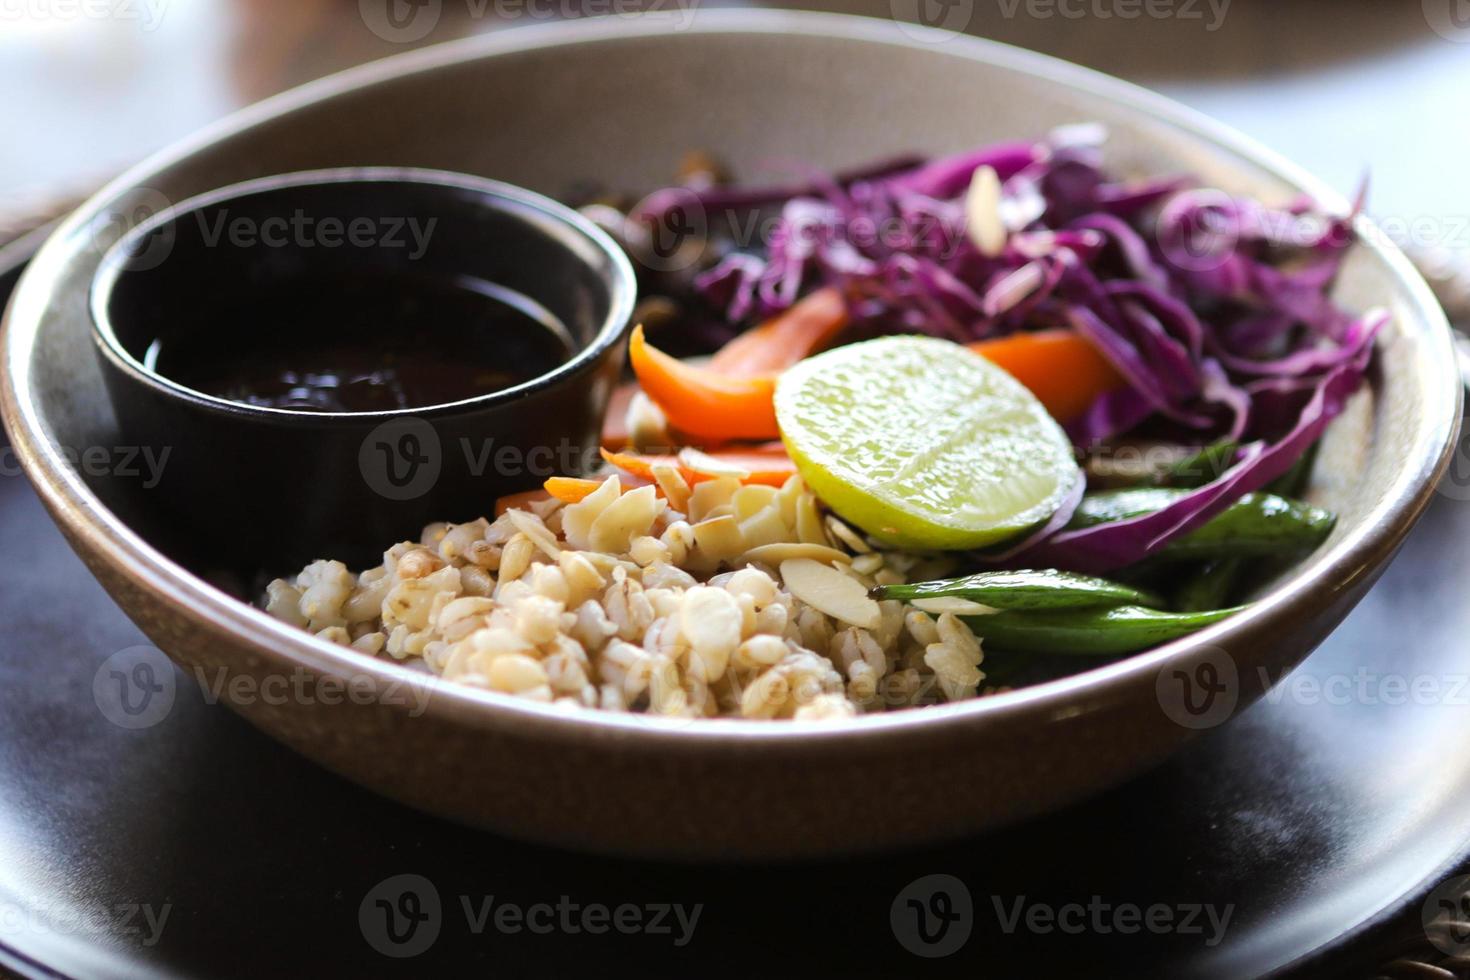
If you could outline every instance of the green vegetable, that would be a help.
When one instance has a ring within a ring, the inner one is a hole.
[[[1335,523],[1335,514],[1307,504],[1267,493],[1246,494],[1205,525],[1166,546],[1156,557],[1164,561],[1203,560],[1227,557],[1258,557],[1294,554],[1314,548],[1327,537]],[[1081,502],[1068,527],[1081,528],[1148,514],[1168,506],[1189,491],[1166,488],[1143,488],[1088,495]]]
[[[1062,609],[1126,605],[1157,607],[1165,605],[1157,595],[1126,585],[1095,577],[1054,570],[985,571],[966,577],[905,585],[880,586],[872,591],[875,598],[906,600],[947,597],[963,598],[1001,609],[1014,610]]]
[[[1175,463],[1154,476],[1149,483],[1154,486],[1185,488],[1197,488],[1211,482],[1227,469],[1238,448],[1238,443],[1232,440],[1220,440],[1205,447],[1198,452]]]
[[[1304,493],[1312,471],[1320,442],[1312,444],[1297,460],[1288,471],[1266,487],[1267,492],[1289,497],[1298,497]]]
[[[965,617],[965,621],[976,635],[1000,649],[1017,652],[1066,654],[1080,656],[1117,656],[1137,652],[1189,634],[1220,621],[1244,608],[1240,607],[1188,613],[1170,613],[1131,605],[1107,609],[1028,611],[1008,611],[986,616]]]
[[[1175,594],[1175,608],[1185,612],[1209,610],[1221,607],[1233,592],[1247,563],[1247,558],[1229,557],[1206,562],[1191,572]]]

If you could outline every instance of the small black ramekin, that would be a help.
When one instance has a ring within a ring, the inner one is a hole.
[[[155,487],[148,494],[149,523],[164,530],[166,548],[191,564],[280,572],[322,556],[375,564],[383,549],[435,520],[462,521],[489,514],[498,496],[536,486],[555,472],[578,472],[594,462],[602,418],[621,369],[636,285],[628,259],[609,237],[575,212],[539,195],[498,182],[455,173],[391,168],[364,168],[288,174],[235,185],[185,201],[155,215],[122,238],[102,260],[90,297],[95,343],[121,434],[130,442],[168,450]],[[517,291],[553,313],[572,334],[573,353],[561,366],[523,383],[458,402],[390,411],[329,413],[248,405],[190,389],[145,366],[147,339],[166,326],[208,330],[211,305],[243,285],[286,275],[339,274],[344,270],[482,279]],[[365,219],[383,234],[323,241],[220,234],[222,226],[280,230],[282,221],[304,214],[313,228],[346,228]],[[411,217],[433,233],[408,247],[388,232]]]

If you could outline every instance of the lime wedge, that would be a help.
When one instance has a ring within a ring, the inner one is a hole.
[[[967,549],[988,546],[1019,535],[1050,517],[1082,477],[1066,435],[1034,396],[1007,372],[959,345],[930,337],[885,337],[835,349],[800,362],[780,377],[775,396],[776,415],[784,442],[801,475],[814,492],[841,517],[891,546],[916,549]]]

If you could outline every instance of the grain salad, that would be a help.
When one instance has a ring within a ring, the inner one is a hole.
[[[654,484],[630,487],[614,474],[578,503],[536,499],[489,520],[427,526],[418,543],[402,542],[387,550],[382,564],[355,575],[341,561],[315,560],[291,580],[271,581],[264,602],[271,615],[369,656],[412,662],[455,682],[554,705],[688,717],[817,720],[976,697],[985,681],[981,643],[960,616],[990,611],[967,600],[877,601],[870,589],[946,573],[948,558],[882,549],[829,513],[795,474],[780,487],[743,484],[734,476],[716,476],[691,485],[677,467],[658,467]]]

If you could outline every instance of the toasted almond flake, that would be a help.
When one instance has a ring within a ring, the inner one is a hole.
[[[692,526],[697,547],[704,557],[715,562],[731,560],[746,551],[743,537],[738,524],[733,516],[726,515],[703,521]]]
[[[625,426],[631,446],[636,450],[641,452],[653,448],[667,446],[670,442],[666,417],[662,411],[642,390],[634,393],[630,399],[625,414]]]
[[[828,515],[825,522],[827,531],[839,542],[858,554],[867,553],[873,550],[865,541],[844,522],[832,515]]]
[[[862,575],[872,575],[884,567],[884,557],[880,554],[874,552],[856,556],[852,560],[853,569]]]
[[[718,477],[731,477],[737,480],[743,480],[751,475],[749,471],[691,447],[687,447],[680,450],[677,457],[681,465],[696,473]]]
[[[776,500],[778,492],[776,488],[762,485],[746,485],[737,490],[731,498],[731,504],[736,518],[743,521],[769,508],[777,509]]]
[[[536,547],[553,560],[559,560],[561,549],[556,545],[555,537],[542,521],[529,513],[512,507],[505,513],[520,532],[526,535]]]
[[[679,512],[686,512],[689,503],[691,488],[676,466],[666,463],[658,463],[651,467],[652,474],[658,486],[663,492],[671,507]]]
[[[876,601],[870,598],[859,582],[830,565],[807,558],[796,558],[782,561],[780,565],[781,576],[787,588],[796,598],[812,607],[845,623],[867,629],[876,629],[881,623],[881,611]]]
[[[772,506],[762,510],[754,515],[739,521],[742,534],[747,547],[752,548],[789,541],[793,534],[781,519],[778,507]]]
[[[664,503],[657,498],[655,487],[644,486],[623,494],[603,509],[591,526],[589,536],[592,550],[614,554],[627,553],[632,538],[647,534]]]
[[[826,546],[830,546],[831,541],[823,526],[821,515],[817,508],[814,495],[804,492],[797,498],[795,527],[798,539],[803,543]]]
[[[960,597],[930,597],[910,600],[910,605],[932,615],[952,614],[957,616],[972,615],[982,616],[998,613],[999,609]]]
[[[823,545],[789,542],[783,542],[764,545],[747,550],[741,557],[742,562],[762,564],[772,568],[779,567],[783,561],[798,559],[808,559],[827,564],[834,562],[848,562],[852,560],[850,556],[843,552]]]
[[[966,234],[984,256],[993,257],[1000,255],[1004,250],[1007,238],[1007,231],[1001,217],[1000,209],[1002,194],[1002,186],[997,173],[992,167],[985,165],[975,169],[965,200]]]
[[[689,499],[688,514],[691,521],[696,523],[704,520],[710,516],[710,512],[721,506],[728,505],[733,495],[740,487],[739,481],[730,477],[722,477],[704,481],[694,487]]]

